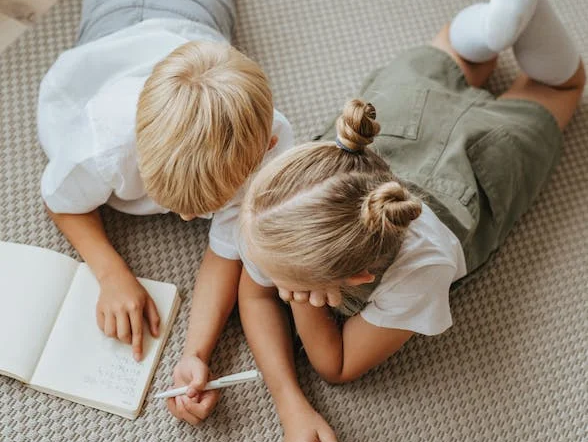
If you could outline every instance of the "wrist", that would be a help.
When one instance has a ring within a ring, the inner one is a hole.
[[[117,255],[110,258],[105,262],[97,264],[95,262],[92,270],[98,280],[99,284],[103,284],[110,279],[120,276],[121,274],[132,273],[123,259],[118,255]]]
[[[299,400],[297,401],[293,401],[289,403],[283,407],[276,407],[278,417],[283,426],[286,427],[290,426],[290,422],[294,422],[295,426],[300,420],[300,416],[307,416],[311,413],[315,411],[314,409],[307,400]]]
[[[186,358],[193,357],[200,359],[203,362],[208,365],[210,360],[210,356],[208,355],[200,349],[192,349],[185,348],[182,354],[182,358]]]
[[[275,406],[279,416],[282,421],[289,416],[299,413],[302,410],[312,407],[305,396],[297,384],[296,386],[285,387],[281,387],[279,391],[275,391],[272,395],[274,399]]]

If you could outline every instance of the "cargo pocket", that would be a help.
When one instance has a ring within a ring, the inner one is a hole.
[[[376,120],[380,125],[379,137],[393,137],[410,141],[416,141],[419,137],[421,122],[428,93],[428,89],[417,88],[409,86],[387,84],[380,87],[376,83],[372,83],[361,92],[361,100],[373,104],[376,110]],[[313,133],[312,140],[316,141],[321,139],[328,140],[334,140],[336,136],[336,121],[340,114],[339,110],[329,121],[325,129],[317,133]]]
[[[376,118],[381,127],[380,135],[397,137],[412,140],[417,140],[419,135],[419,130],[428,92],[428,89],[417,88],[410,86],[388,84],[384,88],[380,89],[372,85],[369,92],[364,95],[364,100],[372,103],[375,107],[377,116]]]
[[[497,227],[502,227],[512,207],[521,186],[521,175],[525,169],[520,156],[516,154],[516,141],[503,126],[499,126],[488,133],[475,143],[467,148],[467,154],[479,187],[486,197],[490,208],[493,224]],[[520,207],[522,212],[526,208]]]

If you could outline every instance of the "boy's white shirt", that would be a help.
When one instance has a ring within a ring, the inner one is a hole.
[[[151,19],[62,53],[41,82],[38,107],[38,131],[40,143],[50,160],[42,176],[41,190],[44,201],[54,213],[88,213],[105,203],[122,212],[137,215],[166,213],[170,211],[160,206],[147,196],[138,168],[135,141],[135,120],[138,97],[155,64],[181,45],[189,41],[212,41],[228,43],[222,35],[210,27],[187,20],[165,19]],[[233,199],[212,216],[212,221],[209,234],[210,246],[215,253],[227,259],[239,259],[237,228],[239,206],[244,192],[242,188]],[[294,145],[293,133],[287,118],[274,110],[273,134],[279,136],[278,144],[264,157],[263,164]]]
[[[369,297],[367,306],[360,312],[363,319],[376,326],[409,330],[426,335],[440,334],[452,325],[452,320],[449,302],[449,290],[452,283],[466,275],[466,265],[462,247],[458,239],[449,228],[445,226],[428,206],[424,204],[421,215],[409,225],[406,237],[396,258],[384,274],[380,283]],[[269,286],[274,285],[246,256],[245,243],[241,243],[244,266],[255,281],[260,285]]]

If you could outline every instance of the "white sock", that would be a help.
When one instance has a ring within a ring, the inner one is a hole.
[[[479,3],[468,7],[459,12],[452,22],[450,29],[450,41],[455,50],[464,58],[473,62],[485,62],[495,57],[502,51],[512,46],[524,30],[533,16],[538,0],[490,0],[490,3]]]
[[[535,13],[513,47],[514,54],[520,67],[530,78],[549,85],[556,86],[564,83],[575,74],[580,62],[580,53],[563,25],[547,0],[540,0],[537,5]]]
[[[491,0],[490,3],[475,4],[460,11],[451,23],[449,39],[454,49],[465,59],[477,63],[485,62],[497,56],[500,51],[506,49],[512,45],[518,62],[522,70],[531,78],[549,85],[558,85],[563,83],[575,73],[580,61],[580,55],[564,27],[550,6],[548,0]]]
[[[539,0],[490,0],[485,27],[487,42],[489,48],[498,53],[512,46],[524,30],[533,16],[537,4]]]
[[[485,3],[477,3],[462,10],[457,14],[450,25],[449,34],[449,38],[452,46],[460,56],[471,62],[480,63],[488,61],[496,57],[498,53],[489,48],[485,31],[489,8],[489,4]]]

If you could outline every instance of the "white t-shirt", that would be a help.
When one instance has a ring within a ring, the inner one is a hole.
[[[424,204],[421,215],[409,225],[406,237],[394,262],[385,272],[380,283],[370,296],[368,304],[360,313],[364,320],[379,327],[403,329],[426,335],[440,334],[452,325],[449,301],[449,289],[452,283],[466,275],[466,267],[464,255],[460,242],[450,229],[445,226],[428,206]],[[273,286],[272,282],[242,253],[244,266],[255,281],[260,285]],[[246,247],[242,242],[241,247]]]
[[[179,46],[189,41],[211,41],[228,43],[222,35],[210,27],[187,20],[169,19],[151,19],[62,53],[41,82],[38,107],[38,132],[41,145],[49,158],[49,162],[43,174],[41,188],[43,199],[51,210],[57,213],[87,213],[106,203],[121,212],[137,215],[168,213],[168,209],[160,206],[147,196],[138,168],[135,140],[135,122],[138,97],[155,64]],[[242,188],[234,198],[212,216],[212,222],[209,236],[211,249],[220,256],[230,259],[240,259],[235,234],[239,207],[243,193]],[[273,134],[279,137],[278,143],[264,158],[263,163],[295,145],[290,124],[282,114],[274,111]]]
[[[380,283],[370,296],[368,304],[360,313],[364,320],[376,326],[409,330],[426,335],[440,334],[452,325],[449,301],[449,290],[452,283],[466,275],[466,265],[462,247],[458,239],[450,229],[445,226],[427,205],[423,204],[422,214],[409,225],[407,235],[394,262],[385,272]]]

